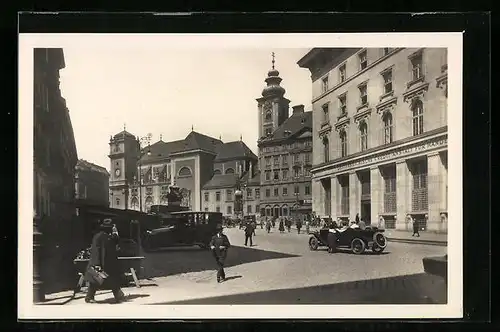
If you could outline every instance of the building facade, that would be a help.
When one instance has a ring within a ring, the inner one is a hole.
[[[367,222],[391,229],[410,230],[413,219],[418,222],[422,230],[447,232],[447,51],[443,48],[375,48],[361,49],[335,48],[323,49],[317,48],[310,51],[298,62],[299,66],[311,70],[313,101],[313,209],[317,214],[353,221],[357,213]]]
[[[38,48],[34,50],[34,209],[37,215],[45,219],[62,220],[70,220],[75,212],[73,204],[74,200],[74,180],[75,166],[77,162],[77,153],[71,121],[68,108],[59,88],[59,71],[65,67],[63,50],[59,48],[51,48],[47,49]]]
[[[240,189],[243,193],[243,215],[260,215],[259,205],[260,191],[257,164],[258,158],[248,147],[241,139],[240,141],[224,143],[220,147],[217,155],[214,161],[214,176],[203,187],[202,193],[203,199],[203,211],[220,212],[225,216],[233,218],[237,216],[237,210],[235,204],[235,192]]]
[[[312,112],[304,112],[304,105],[293,106],[293,113],[289,117],[289,100],[284,97],[285,89],[279,85],[282,80],[279,76],[279,72],[274,67],[274,58],[273,65],[265,80],[267,84],[262,93],[262,97],[257,99],[259,113],[259,137],[258,141],[260,178],[260,215],[272,217],[290,216],[292,210],[303,218],[309,215],[311,211],[311,193],[312,139]]]
[[[76,199],[91,205],[96,205],[108,207],[110,205],[109,198],[109,179],[110,175],[105,168],[94,164],[80,158],[77,163],[75,170],[75,187]]]

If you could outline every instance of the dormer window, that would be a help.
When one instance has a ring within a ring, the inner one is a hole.
[[[329,85],[329,81],[328,76],[325,76],[322,80],[322,91],[323,93],[327,92],[329,88],[328,83]]]

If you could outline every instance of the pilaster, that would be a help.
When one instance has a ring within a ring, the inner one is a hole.
[[[396,162],[396,190],[397,210],[396,229],[401,230],[409,230],[410,225],[409,224],[406,217],[409,210],[410,202],[410,172],[406,160],[401,160]]]
[[[338,214],[337,210],[338,212],[339,193],[338,186],[339,188],[338,180],[336,176],[334,176],[330,178],[331,188],[331,215],[332,219],[336,219],[336,218]]]
[[[359,204],[360,206],[359,190],[360,182],[358,178],[358,176],[356,172],[350,172],[349,175],[349,209],[350,221],[354,221],[357,213],[360,213]]]
[[[427,155],[427,159],[428,181],[427,179],[428,187],[428,212],[427,229],[430,231],[440,231],[441,225],[441,189],[441,185],[443,169],[444,168],[439,154],[438,152]]]
[[[371,210],[371,221],[370,219],[372,225],[376,225],[378,223],[379,215],[383,208],[381,203],[383,202],[382,177],[378,166],[374,166],[370,168],[370,192],[371,206],[370,204]]]

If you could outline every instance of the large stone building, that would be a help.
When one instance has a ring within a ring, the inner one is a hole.
[[[311,210],[311,175],[310,171],[312,164],[312,112],[304,112],[304,105],[295,105],[291,116],[289,116],[289,100],[284,97],[285,89],[280,86],[281,80],[278,70],[274,69],[274,57],[273,65],[265,81],[267,85],[262,92],[262,97],[257,99],[259,114],[259,137],[258,141],[260,178],[260,203],[261,215],[277,217],[291,215],[292,210],[303,217],[309,216]]]
[[[75,187],[76,199],[83,203],[108,207],[110,203],[109,200],[109,173],[105,168],[89,162],[80,158],[77,163],[75,170]]]
[[[128,209],[149,212],[152,205],[168,205],[168,195],[171,186],[179,187],[182,198],[181,205],[191,210],[201,211],[206,210],[214,212],[218,210],[227,214],[228,208],[223,204],[216,204],[216,192],[224,190],[224,201],[233,195],[239,180],[243,180],[254,167],[256,162],[256,157],[242,141],[223,143],[221,140],[192,131],[184,139],[170,142],[165,142],[161,139],[154,144],[145,146],[141,149],[139,139],[125,130],[110,138],[110,157],[111,174],[109,183],[110,193],[110,207],[120,209]],[[231,188],[231,195],[227,196],[227,188]],[[208,201],[205,200],[208,193]]]
[[[313,97],[313,209],[317,214],[353,220],[357,213],[368,222],[380,224],[390,229],[409,229],[411,220],[418,221],[422,229],[447,232],[447,54],[445,48],[367,48],[316,48],[311,50],[298,62],[299,66],[311,70]]]
[[[214,161],[214,175],[210,181],[205,184],[202,191],[204,211],[222,212],[224,216],[232,217],[236,217],[235,204],[235,194],[236,190],[243,190],[243,214],[250,215],[259,215],[259,200],[260,194],[257,164],[258,157],[248,148],[244,142],[240,141],[230,142],[224,144],[219,147],[218,153]]]

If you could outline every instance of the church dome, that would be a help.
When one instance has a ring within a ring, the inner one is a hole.
[[[275,95],[276,96],[283,96],[286,92],[284,88],[280,86],[280,84],[282,80],[279,76],[279,72],[274,66],[275,62],[274,59],[274,54],[273,52],[272,68],[268,71],[268,75],[265,81],[268,85],[263,89],[262,94],[263,97],[271,96]]]

